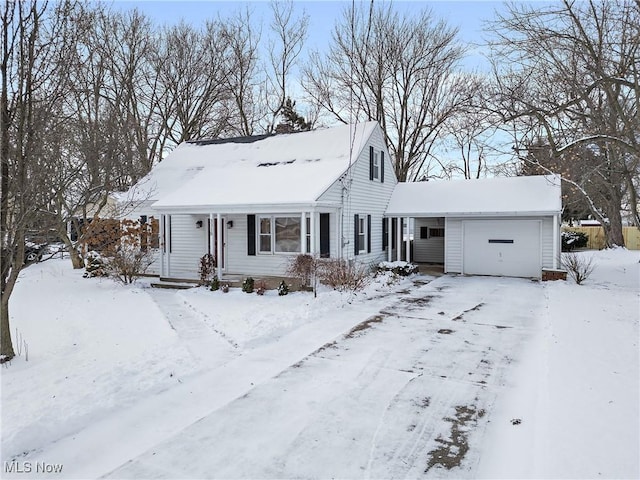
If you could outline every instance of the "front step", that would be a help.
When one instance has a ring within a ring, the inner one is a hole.
[[[153,288],[169,289],[180,290],[193,288],[197,286],[197,284],[189,283],[180,283],[172,282],[161,281],[157,282],[153,282],[149,285]]]

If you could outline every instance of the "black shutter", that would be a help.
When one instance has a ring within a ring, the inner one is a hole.
[[[354,214],[354,254],[357,255],[359,254],[359,250],[358,241],[359,237],[358,233],[359,223],[359,219],[358,214]]]
[[[247,254],[251,256],[256,256],[256,224],[255,215],[247,215]]]
[[[330,213],[320,213],[320,254],[321,258],[328,258],[330,255]]]
[[[370,152],[369,171],[369,176],[370,180],[374,180],[374,147],[370,145]]]
[[[388,223],[389,219],[383,217],[382,220],[382,250],[385,251],[388,245]]]
[[[371,253],[371,236],[372,238],[371,231],[371,215],[367,215],[367,253]]]
[[[384,183],[385,176],[384,165],[385,167],[384,155],[384,151],[381,151],[380,173],[381,179],[381,183]]]
[[[429,227],[420,227],[420,239],[428,239],[429,237]]]
[[[392,249],[396,249],[397,237],[397,226],[398,220],[398,218],[391,219],[392,225]]]

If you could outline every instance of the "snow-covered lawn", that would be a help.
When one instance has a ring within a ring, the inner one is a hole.
[[[147,282],[125,288],[108,280],[83,279],[67,260],[53,260],[25,268],[11,303],[12,324],[28,344],[29,361],[24,354],[2,369],[2,455],[4,476],[36,476],[37,461],[64,465],[60,478],[306,478],[475,477],[639,478],[639,349],[640,253],[621,250],[580,253],[595,258],[596,270],[582,287],[569,282],[539,283],[521,279],[443,276],[439,278],[416,276],[390,286],[380,279],[354,298],[323,290],[315,300],[310,293],[249,295],[236,290],[227,294],[197,289],[176,292],[150,289]],[[31,475],[15,473],[30,466]]]

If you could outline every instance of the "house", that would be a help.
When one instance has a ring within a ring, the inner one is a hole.
[[[217,259],[218,278],[238,276],[284,276],[294,255],[304,253],[336,258],[356,259],[363,264],[374,264],[387,258],[383,214],[397,182],[380,126],[375,121],[298,133],[187,142],[180,145],[132,189],[139,200],[129,218],[159,219],[160,243],[151,272],[165,279],[197,280],[199,259],[209,252]]]
[[[387,259],[442,264],[448,273],[541,277],[543,268],[558,269],[560,246],[559,226],[561,209],[560,179],[556,176],[501,178],[465,181],[398,183],[380,126],[375,121],[298,133],[185,142],[177,148],[130,191],[128,197],[137,199],[134,212],[129,215],[147,222],[159,221],[159,238],[151,272],[166,280],[197,280],[200,257],[209,252],[217,259],[218,278],[284,277],[294,255],[304,253],[355,261],[368,266]],[[414,236],[402,234],[407,225],[414,225]]]
[[[408,224],[412,218],[415,224],[412,261],[443,264],[446,273],[510,276],[539,278],[543,269],[555,269],[559,268],[561,204],[560,177],[555,175],[433,182],[401,183],[396,186],[385,213],[393,224]],[[406,240],[405,247],[397,250],[398,258],[408,258],[410,246]]]

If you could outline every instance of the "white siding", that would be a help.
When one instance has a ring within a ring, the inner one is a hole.
[[[542,268],[553,268],[553,216],[546,217],[502,217],[446,218],[445,243],[445,272],[450,273],[462,273],[463,240],[462,222],[466,220],[542,220],[541,240],[542,260]]]
[[[421,227],[436,227],[445,228],[444,218],[415,218],[413,250],[413,259],[415,262],[438,263],[444,263],[444,237],[430,238],[421,238]]]
[[[165,277],[180,279],[188,279],[195,280],[199,279],[198,271],[200,258],[207,253],[207,216],[199,215],[171,215],[170,236],[170,247],[171,251],[168,255],[168,271]],[[200,219],[203,223],[202,228],[197,228],[196,223]]]
[[[394,188],[397,183],[390,156],[387,150],[380,128],[376,128],[369,139],[361,148],[360,155],[354,161],[350,169],[341,179],[337,181],[320,197],[319,201],[330,201],[342,204],[342,257],[346,259],[354,259],[365,265],[375,264],[387,259],[387,253],[382,247],[382,218]],[[371,215],[371,253],[355,255],[354,240],[354,217],[356,215]],[[371,145],[378,151],[384,151],[384,182],[369,179],[369,149]]]
[[[462,219],[445,218],[445,273],[462,273]]]

